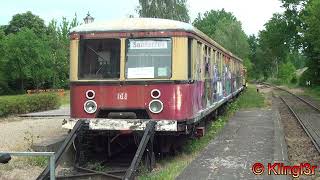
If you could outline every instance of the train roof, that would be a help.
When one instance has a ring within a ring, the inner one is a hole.
[[[166,19],[152,18],[126,18],[124,19],[108,21],[98,21],[91,23],[87,24],[83,24],[79,26],[72,28],[70,32],[73,33],[79,33],[102,32],[114,32],[123,31],[121,32],[128,31],[160,31],[179,30],[191,32],[203,38],[213,44],[218,48],[240,61],[242,61],[241,59],[234,55],[229,51],[224,48],[192,25],[184,22]]]

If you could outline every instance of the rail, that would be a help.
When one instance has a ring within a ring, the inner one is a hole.
[[[117,176],[110,173],[117,173],[120,171],[114,172],[102,172],[84,168],[76,165],[73,167],[80,170],[88,172],[86,173],[79,174],[67,176],[60,176],[56,179],[69,179],[82,177],[87,176],[93,176],[98,175],[107,177],[115,179],[121,179],[130,180],[134,179],[136,171],[143,155],[145,153],[150,156],[150,153],[153,153],[153,139],[155,131],[155,127],[156,123],[155,121],[149,121],[146,126],[144,133],[134,157],[129,168],[126,170],[120,172],[125,172],[125,177]],[[45,180],[49,178],[49,172],[50,174],[50,178],[53,172],[51,168],[55,169],[65,151],[70,147],[77,136],[83,129],[88,122],[85,120],[79,120],[75,125],[71,132],[70,132],[58,151],[55,155],[50,164],[50,166],[47,166],[43,172],[38,176],[37,180]]]
[[[320,143],[318,143],[316,137],[313,136],[312,133],[309,128],[308,129],[306,124],[308,124],[309,127],[313,127],[312,126],[309,121],[303,122],[303,121],[297,114],[294,110],[283,97],[279,96],[281,97],[279,97],[288,108],[293,116],[296,118],[303,129],[309,137],[317,150],[320,154]],[[270,86],[278,89],[288,93],[289,94],[295,97],[307,105],[315,110],[320,113],[320,109],[308,101],[297,95],[283,88],[281,88],[277,86],[267,83],[260,83],[262,84]],[[318,138],[320,138],[319,136]]]
[[[281,97],[280,98],[289,109],[290,111],[293,115],[298,121],[299,123],[302,127],[311,140],[314,145],[319,153],[320,153],[320,144],[318,144],[314,136],[312,136],[310,131],[309,130],[303,122],[299,117],[297,114],[289,104]],[[311,124],[307,121],[307,123],[309,123],[310,128],[311,126]]]
[[[283,88],[281,88],[277,86],[267,83],[260,83],[263,84],[274,87],[278,89],[286,92],[290,94],[299,99],[310,106],[317,111],[320,112],[320,108],[317,107],[308,101],[297,95]]]

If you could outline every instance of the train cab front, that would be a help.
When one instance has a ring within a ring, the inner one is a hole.
[[[64,121],[63,126],[65,128],[71,129],[79,119],[84,119],[88,120],[90,129],[95,130],[112,130],[127,131],[144,130],[148,121],[152,120],[157,121],[156,131],[173,132],[182,132],[186,130],[185,121],[193,117],[194,108],[192,99],[194,87],[187,81],[188,77],[188,70],[186,62],[188,58],[188,37],[182,37],[168,36],[168,34],[159,33],[159,35],[150,37],[146,34],[138,33],[83,33],[75,32],[71,34],[70,57],[70,78],[71,110],[71,118]]]

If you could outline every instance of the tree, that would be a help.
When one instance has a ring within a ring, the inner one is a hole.
[[[4,31],[1,28],[0,30],[0,94],[4,94],[8,89],[7,78],[4,73],[4,60],[5,48],[4,50],[5,46],[5,37],[6,39]]]
[[[19,32],[20,31],[24,28],[27,28],[33,31],[37,36],[41,36],[45,34],[46,30],[46,27],[44,23],[44,20],[42,19],[38,16],[33,14],[29,11],[25,12],[27,13],[23,13],[14,15],[5,30],[6,34],[15,33]]]
[[[279,66],[279,71],[278,78],[284,83],[288,83],[296,76],[295,73],[296,70],[294,66],[291,62],[286,62],[288,63],[284,63]]]
[[[312,84],[316,84],[320,85],[320,36],[319,38],[320,30],[320,1],[316,0],[310,0],[306,6],[306,7],[303,13],[302,21],[304,25],[303,27],[304,41],[304,51],[306,55],[308,58],[307,64],[308,68],[307,77],[306,79],[312,82]]]
[[[282,6],[285,10],[283,14],[285,18],[288,27],[287,30],[288,42],[287,42],[290,46],[290,50],[295,49],[293,50],[298,51],[302,46],[302,39],[300,31],[302,24],[301,16],[303,12],[303,10],[308,0],[281,0],[283,4]]]
[[[265,24],[265,30],[259,31],[259,48],[263,51],[259,55],[263,57],[258,57],[258,59],[263,60],[265,67],[259,67],[261,68],[266,68],[270,72],[263,73],[268,76],[277,77],[280,64],[285,63],[287,56],[290,52],[290,42],[289,44],[290,38],[288,35],[288,26],[286,20],[284,16],[280,14],[274,14],[272,18]],[[263,71],[263,69],[258,70]]]
[[[205,12],[203,16],[199,13],[197,18],[194,20],[193,25],[210,37],[214,37],[214,35],[217,29],[217,25],[220,21],[225,20],[231,22],[237,21],[236,17],[231,13],[230,12],[226,12],[224,9],[216,11],[214,10],[213,10]]]
[[[77,18],[76,14],[75,16],[71,22],[70,22],[65,18],[63,17],[60,25],[58,25],[56,20],[53,20],[49,23],[48,28],[48,32],[47,41],[49,45],[50,49],[50,59],[52,63],[52,67],[53,71],[52,78],[50,81],[52,82],[52,87],[56,88],[67,87],[68,83],[69,71],[69,37],[70,29],[78,25],[79,24]]]
[[[237,21],[232,21],[226,20],[224,19],[217,24],[217,29],[215,32],[213,39],[217,41],[217,42],[236,55],[244,59],[248,58],[249,52],[249,45],[247,39],[247,37],[243,30],[242,31],[241,23]]]
[[[50,62],[48,58],[49,50],[48,52],[47,44],[43,41],[31,30],[27,28],[23,28],[15,34],[8,34],[6,42],[5,65],[5,72],[9,78],[17,82],[18,87],[22,92],[25,88],[26,81],[31,80],[35,87],[40,87],[44,82],[49,77],[51,73],[50,68]]]
[[[194,20],[193,25],[206,34],[214,40],[233,53],[243,59],[247,58],[249,54],[249,46],[246,35],[242,29],[242,25],[241,24],[232,13],[227,12],[223,9],[219,11],[212,10],[204,13],[204,16],[198,15],[198,17]]]
[[[190,18],[188,12],[187,4],[187,0],[139,0],[139,5],[136,10],[138,13],[140,17],[159,18],[176,20],[185,22],[189,22]]]
[[[260,48],[258,43],[259,39],[254,35],[250,35],[248,39],[249,49],[249,59],[250,59],[252,64],[251,71],[249,69],[248,72],[249,77],[257,79],[259,79],[264,75],[263,70],[265,70],[265,68],[263,68],[264,64],[262,52]]]

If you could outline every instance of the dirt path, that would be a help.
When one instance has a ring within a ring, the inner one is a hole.
[[[40,141],[44,138],[60,135],[65,133],[66,131],[61,128],[61,126],[63,119],[62,117],[52,118],[29,118],[9,117],[11,118],[2,119],[0,122],[0,151],[18,151],[27,150],[32,142]]]
[[[46,138],[50,137],[59,136],[66,133],[66,130],[62,129],[61,125],[64,118],[62,117],[46,118],[29,118],[11,117],[0,119],[0,151],[29,151],[31,145],[35,142],[41,141]],[[33,162],[25,158],[16,158],[15,156],[9,164],[4,165],[0,164],[0,180],[22,180],[35,179],[41,172],[43,168],[36,166],[29,162]]]

